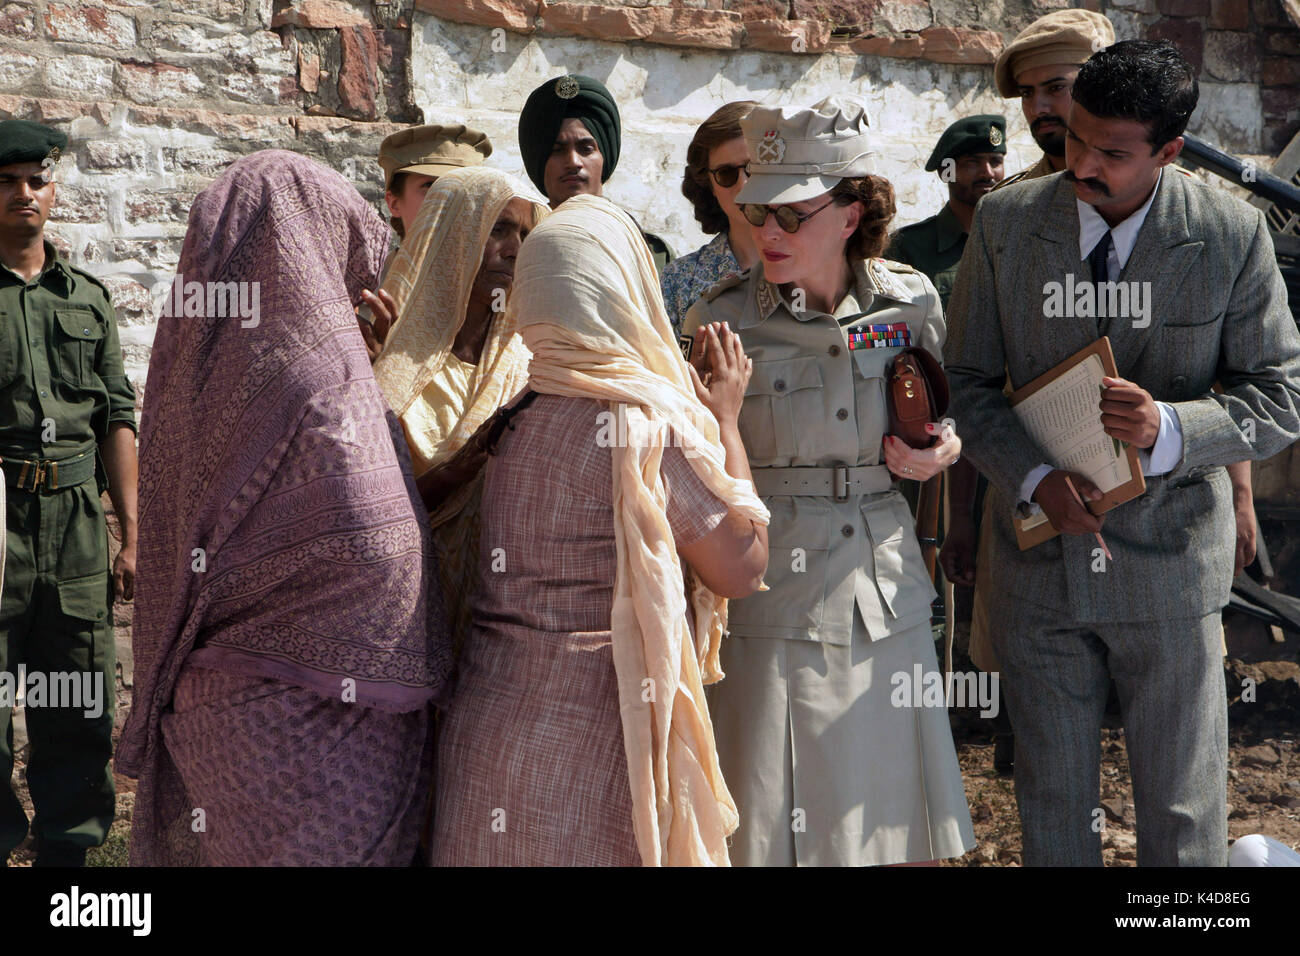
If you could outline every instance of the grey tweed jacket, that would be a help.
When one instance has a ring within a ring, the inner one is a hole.
[[[1300,437],[1300,341],[1262,212],[1188,177],[1166,171],[1119,282],[1149,282],[1152,306],[1147,327],[1127,317],[1108,320],[1118,373],[1174,407],[1183,431],[1183,458],[1169,475],[1148,478],[1146,494],[1107,513],[1102,532],[1115,559],[1098,572],[1093,536],[1061,536],[1022,553],[1018,550],[1011,521],[1021,484],[1032,468],[1048,460],[1020,425],[1002,392],[1005,376],[1018,388],[1092,342],[1100,335],[1096,317],[1044,317],[1046,283],[1089,280],[1088,263],[1079,259],[1079,221],[1072,185],[1059,174],[1020,183],[984,196],[977,210],[950,301],[945,363],[952,389],[952,411],[966,454],[991,483],[980,559],[992,585],[989,608],[994,615],[1009,601],[1029,600],[1084,622],[1148,621],[1199,616],[1221,609],[1228,601],[1234,554],[1235,528],[1226,463],[1270,457]]]

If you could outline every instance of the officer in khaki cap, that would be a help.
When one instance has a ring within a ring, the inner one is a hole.
[[[936,172],[948,188],[949,200],[937,215],[897,230],[888,257],[915,266],[934,282],[945,310],[978,200],[1004,178],[1005,136],[1005,118],[994,113],[958,119],[944,131],[925,166],[925,171]]]
[[[401,130],[385,138],[381,144],[378,161],[385,174],[385,197],[395,231],[403,237],[406,224],[413,222],[429,186],[443,173],[456,168],[481,165],[492,152],[492,147],[486,134],[461,124],[451,125],[424,125]]]
[[[1079,68],[1092,54],[1114,43],[1115,35],[1111,22],[1103,14],[1081,9],[1053,11],[1031,23],[1001,52],[994,65],[995,84],[1001,96],[1010,99],[1019,97],[1032,137],[1045,154],[1040,161],[1026,170],[1004,179],[997,189],[1021,180],[1049,175],[1065,168],[1065,120],[1071,103],[1070,92]]]
[[[872,174],[873,139],[864,105],[851,97],[831,97],[808,109],[756,107],[740,124],[751,155],[750,178],[736,198],[754,233],[760,265],[712,286],[686,313],[683,338],[698,372],[708,375],[704,344],[731,329],[754,362],[738,423],[758,492],[771,511],[768,590],[730,603],[729,637],[722,650],[726,679],[709,690],[720,765],[742,820],[731,842],[731,862],[741,865],[873,865],[957,857],[975,844],[946,711],[910,694],[898,700],[890,675],[939,672],[929,621],[933,590],[897,479],[926,479],[957,459],[961,443],[949,427],[933,427],[941,442],[921,451],[887,440],[886,366],[908,344],[939,356],[946,331],[937,293],[923,273],[880,257],[895,206],[889,181]]]
[[[451,170],[469,166],[480,166],[493,150],[486,134],[461,124],[451,125],[422,125],[401,130],[386,137],[381,144],[378,161],[385,174],[385,198],[390,214],[392,227],[400,239],[404,239],[407,225],[413,223],[428,190],[437,177]],[[362,292],[363,303],[357,310],[359,327],[372,362],[380,354],[389,329],[397,316],[397,304],[387,290]],[[391,254],[386,261],[381,279],[381,286],[396,258]]]

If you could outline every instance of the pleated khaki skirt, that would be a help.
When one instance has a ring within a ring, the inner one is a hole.
[[[809,641],[731,636],[724,640],[721,659],[726,678],[709,689],[709,702],[722,771],[739,810],[740,826],[731,839],[732,865],[821,865],[858,866],[891,864],[961,856],[976,845],[946,710],[943,706],[894,705],[894,674],[904,674],[912,688],[915,664],[921,663],[923,674],[940,672],[928,623],[874,642],[855,609],[852,645],[838,646]]]

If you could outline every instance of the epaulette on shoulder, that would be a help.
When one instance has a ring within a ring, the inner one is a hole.
[[[893,272],[908,273],[915,273],[920,271],[910,264],[893,260],[882,258],[880,260],[886,268]]]
[[[74,266],[65,260],[63,262],[64,267],[75,274],[77,278],[86,280],[98,288],[104,293],[105,297],[111,300],[111,292],[101,280],[86,270]]]
[[[729,274],[706,289],[700,297],[706,301],[712,301],[724,292],[739,285],[748,278],[749,270],[738,273],[734,272]]]
[[[990,192],[998,190],[1015,183],[1021,181],[1026,177],[1028,170],[1024,170],[1007,177],[993,186]]]

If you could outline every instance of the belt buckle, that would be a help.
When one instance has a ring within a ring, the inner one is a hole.
[[[45,463],[38,459],[33,461],[24,461],[18,483],[19,490],[24,490],[34,493],[38,491],[45,478]],[[24,482],[28,480],[30,474],[30,482],[24,487]]]
[[[849,468],[846,464],[837,464],[833,466],[832,486],[831,490],[833,499],[837,502],[846,502],[849,497],[849,478],[848,474]]]

